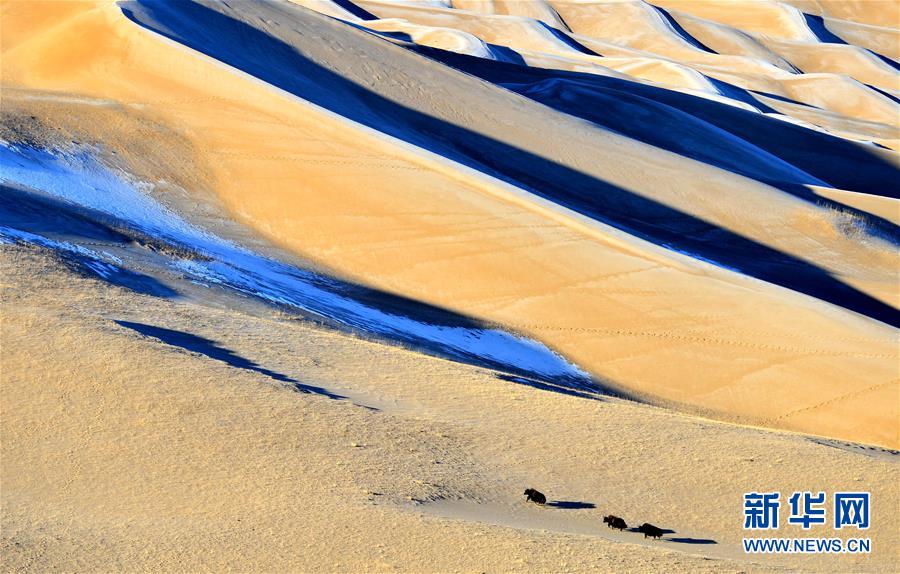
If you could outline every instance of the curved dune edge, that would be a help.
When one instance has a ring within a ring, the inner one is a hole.
[[[764,484],[785,493],[818,484],[869,491],[884,509],[898,504],[896,455],[792,434],[740,428],[617,399],[591,400],[536,389],[496,377],[497,373],[351,337],[269,312],[256,314],[233,308],[211,307],[203,286],[177,300],[146,296],[74,272],[61,257],[41,248],[0,243],[4,304],[0,431],[4,566],[21,571],[74,570],[211,570],[331,572],[376,569],[408,571],[617,571],[664,569],[668,572],[784,572],[785,557],[748,557],[740,550],[740,495]],[[792,556],[789,567],[818,572],[893,572],[898,544],[898,515],[884,512],[866,533],[875,543],[870,556]],[[141,333],[141,325],[190,340],[205,339],[261,368],[240,368]],[[608,532],[599,517],[614,510],[633,521],[649,520],[676,531],[661,541],[644,541],[639,534]],[[540,486],[549,498],[596,508],[535,508],[519,496],[526,485]],[[343,396],[341,400],[299,391],[272,379],[274,373]],[[449,544],[466,552],[445,552]]]
[[[820,301],[679,254],[593,222],[581,223],[498,182],[324,112],[136,26],[114,4],[102,3],[70,14],[45,5],[46,19],[31,29],[23,20],[13,45],[4,46],[3,79],[11,85],[114,100],[153,116],[182,134],[208,181],[185,173],[184,189],[208,185],[236,217],[279,244],[335,272],[380,288],[491,321],[536,337],[615,388],[647,399],[736,420],[897,448],[898,392],[896,331],[887,326]],[[810,238],[823,254],[817,262],[855,288],[897,308],[893,277],[896,261],[887,248],[848,240],[841,214],[804,203],[771,187],[616,136],[494,88],[435,67],[433,63],[314,14],[304,13],[301,24],[323,36],[340,35],[342,50],[392,58],[402,58],[410,78],[453,78],[455,93],[470,90],[499,113],[526,114],[547,133],[566,133],[573,143],[567,161],[623,186],[800,257],[810,250]],[[512,130],[508,139],[552,155],[539,139]],[[659,173],[636,172],[625,167],[636,153]],[[700,193],[725,198],[718,204],[698,204],[694,198]],[[396,89],[389,82],[403,78],[377,75],[378,89]],[[87,28],[102,41],[86,45],[77,42]],[[4,27],[23,15],[5,5]],[[751,200],[761,207],[748,218],[739,207]],[[589,156],[610,158],[602,165],[590,165]],[[316,47],[316,57],[328,57],[327,48]],[[437,105],[425,96],[423,106]]]
[[[616,70],[678,90],[699,90],[711,95],[725,95],[709,79],[724,81],[743,89],[766,92],[836,113],[847,119],[868,119],[896,134],[897,103],[890,97],[900,89],[894,63],[870,47],[852,44],[831,30],[842,31],[840,25],[860,25],[835,19],[823,20],[819,9],[806,13],[784,2],[731,2],[726,5],[714,2],[575,2],[539,0],[500,5],[489,3],[452,4],[455,10],[437,3],[395,2],[388,0],[367,0],[358,2],[376,17],[392,19],[371,22],[381,30],[390,29],[390,22],[400,21],[419,26],[453,27],[492,43],[509,47],[524,54],[532,51],[577,59],[587,68],[592,65]],[[594,52],[586,55],[549,32],[547,27],[554,27]],[[318,0],[291,0],[327,14],[330,3]],[[882,29],[892,34],[887,57],[894,57],[900,36],[895,27]],[[564,25],[551,18],[531,19],[538,6],[557,15]],[[528,64],[558,68],[557,63],[531,57]],[[869,132],[852,137],[861,141],[881,141]],[[857,41],[861,34],[847,36]]]

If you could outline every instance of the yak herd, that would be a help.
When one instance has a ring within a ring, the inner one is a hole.
[[[665,534],[663,530],[649,523],[644,523],[633,531],[643,533],[645,538],[649,537],[654,538],[660,538]],[[629,527],[622,518],[612,515],[608,515],[603,518],[603,522],[610,528],[623,531]],[[546,496],[542,493],[532,488],[528,488],[524,492],[527,501],[542,505],[546,504]]]

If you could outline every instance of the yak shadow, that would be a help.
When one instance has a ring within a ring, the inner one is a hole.
[[[893,326],[900,326],[900,310],[844,282],[810,261],[775,249],[698,217],[527,150],[410,107],[376,91],[378,84],[362,84],[340,74],[340,62],[330,62],[331,53],[315,43],[300,43],[304,31],[302,15],[313,18],[307,10],[290,5],[249,3],[215,4],[138,0],[120,3],[123,14],[133,22],[245,72],[265,82],[339,115],[507,182],[602,223],[674,251],[826,301]],[[799,193],[811,201],[823,201],[797,182],[810,177],[842,188],[888,195],[899,172],[896,167],[856,145],[810,130],[711,101],[666,90],[656,90],[655,94],[680,101],[680,117],[690,116],[732,133],[706,156],[729,157],[734,146],[750,146],[769,151],[768,164],[784,171],[789,193]],[[649,99],[649,86],[601,76],[559,71],[541,71],[552,76],[534,77],[535,69],[419,47],[415,50],[443,63],[512,89],[515,83],[535,84],[549,79],[548,89],[567,79],[572,98],[552,98],[544,103],[584,116],[586,110],[600,110],[605,117],[630,117],[630,112],[614,113],[601,101],[592,101],[591,94],[601,94],[609,105],[626,102],[639,118],[647,107],[640,102]],[[292,26],[263,31],[247,22],[256,22],[265,14],[277,19],[298,15]],[[882,235],[900,244],[896,225],[867,216],[867,221],[875,221]],[[678,124],[634,121],[643,126],[664,125],[669,129],[646,130],[651,134],[679,133]],[[618,87],[604,93],[598,81]],[[707,138],[697,136],[695,143],[702,148]],[[317,53],[321,64],[303,52]],[[764,177],[757,162],[754,175]],[[748,160],[754,156],[748,149],[744,155]],[[739,172],[741,164],[729,166]]]
[[[592,503],[579,501],[553,501],[546,503],[546,506],[555,508],[568,510],[591,509],[596,508],[596,505]]]
[[[660,531],[664,534],[671,534],[676,533],[676,531],[671,529],[660,528]],[[631,532],[640,533],[639,528],[640,527],[631,527],[633,528],[628,528],[627,531]]]
[[[710,539],[702,539],[696,538],[684,537],[682,538],[670,538],[665,540],[672,542],[687,544],[703,545],[718,544],[716,540]]]
[[[121,320],[115,320],[118,325],[135,331],[145,336],[154,338],[166,344],[201,354],[209,358],[223,362],[233,367],[259,373],[277,381],[290,384],[296,391],[304,393],[321,395],[334,400],[340,400],[346,397],[332,393],[323,388],[304,384],[286,375],[265,368],[247,358],[243,357],[211,340],[192,334],[145,324]]]

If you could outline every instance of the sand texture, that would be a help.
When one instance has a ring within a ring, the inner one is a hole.
[[[899,4],[887,1],[715,0],[590,1],[436,0],[73,1],[5,0],[0,5],[0,249],[2,268],[2,566],[7,571],[659,571],[897,571],[900,548],[898,457],[900,446],[900,164]],[[760,557],[741,552],[741,495],[756,490],[870,490],[879,507],[872,555]],[[599,518],[608,512],[675,530],[658,542],[604,528]],[[556,506],[526,506],[520,492],[531,485],[547,493]]]

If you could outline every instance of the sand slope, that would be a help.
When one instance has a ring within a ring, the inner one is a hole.
[[[3,266],[3,568],[32,570],[591,571],[897,570],[897,517],[879,513],[872,557],[750,559],[740,551],[740,496],[751,489],[871,489],[881,509],[897,506],[896,451],[900,444],[898,132],[897,32],[891,9],[864,2],[508,2],[270,1],[218,3],[151,0],[60,2],[13,0],[1,4],[0,244]],[[658,544],[597,528],[600,513],[618,510],[630,521],[669,524],[676,532]],[[521,505],[520,490],[543,486],[555,500],[596,506],[539,510]]]
[[[338,273],[375,287],[497,323],[538,338],[619,392],[756,423],[897,446],[896,330],[897,312],[895,222],[816,195],[800,185],[812,184],[893,196],[889,181],[897,173],[887,154],[728,106],[690,98],[677,102],[660,90],[629,103],[626,82],[594,75],[555,78],[489,60],[478,66],[433,53],[422,55],[284,2],[233,7],[148,2],[98,6],[79,13],[60,12],[58,21],[5,48],[4,77],[13,83],[119,100],[179,128],[210,181],[204,181],[236,216],[278,243]],[[65,47],[90,27],[103,39],[74,54]],[[810,146],[834,150],[832,160],[809,162],[798,152]],[[613,123],[599,115],[581,116],[597,106],[623,106]],[[196,53],[192,47],[285,91],[277,91]],[[651,126],[674,121],[682,135],[672,138]],[[578,109],[565,105],[572,98],[606,98]],[[36,10],[12,3],[5,21]],[[187,45],[174,44],[136,25],[136,21]],[[627,120],[637,114],[664,114],[649,123]],[[439,57],[470,76],[433,62]],[[468,113],[479,107],[492,110],[490,115]],[[231,49],[244,39],[248,50]]]
[[[861,571],[894,571],[897,548],[897,515],[882,511],[867,534],[876,542],[870,557],[744,557],[739,546],[742,492],[763,486],[784,491],[811,488],[870,490],[878,509],[897,505],[897,464],[891,459],[813,442],[801,436],[728,426],[615,399],[589,400],[514,383],[492,372],[342,335],[269,312],[256,316],[240,308],[209,307],[210,295],[186,282],[169,283],[188,295],[179,300],[142,295],[84,274],[50,250],[22,245],[1,245],[3,280],[2,554],[4,570],[404,572],[530,571],[578,572],[665,571],[676,572]],[[676,531],[660,542],[645,542],[639,534],[609,532],[599,520],[611,511],[637,523],[647,520]],[[206,339],[266,371],[247,369],[178,345],[193,337]],[[582,509],[528,507],[519,493],[528,485],[541,487],[553,501],[582,503]],[[320,394],[297,392],[273,373],[350,398],[334,401]],[[183,339],[166,342],[135,330],[143,325],[178,333]]]

